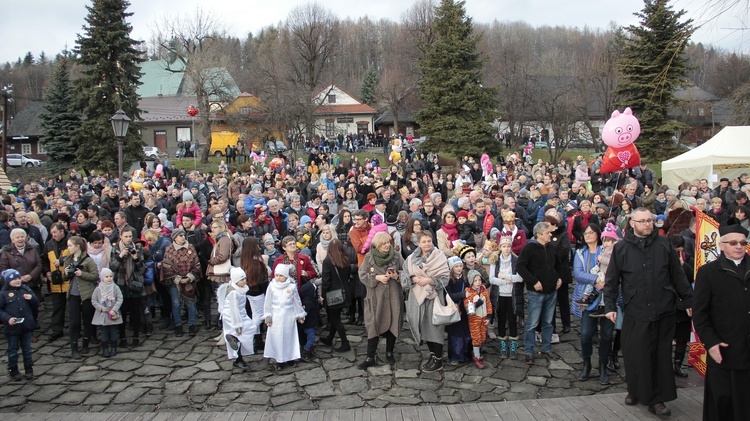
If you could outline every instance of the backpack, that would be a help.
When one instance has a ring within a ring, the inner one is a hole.
[[[145,263],[145,270],[143,282],[143,286],[148,286],[153,285],[155,278],[155,264],[153,260],[151,260]]]

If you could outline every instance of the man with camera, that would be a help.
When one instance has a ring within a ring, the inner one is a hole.
[[[134,243],[135,229],[127,225],[121,230],[119,241],[112,245],[112,253],[109,268],[113,272],[115,280],[123,295],[123,303],[121,307],[123,322],[120,326],[120,348],[128,348],[128,343],[126,337],[126,322],[129,314],[133,332],[133,338],[130,346],[135,347],[140,345],[139,335],[142,310],[141,296],[144,285],[145,261],[143,249]]]
[[[51,335],[49,340],[53,341],[60,338],[64,335],[63,331],[65,322],[65,315],[67,299],[67,292],[71,281],[63,281],[63,258],[69,254],[67,247],[67,242],[70,236],[62,223],[57,222],[51,225],[50,230],[50,238],[45,244],[41,258],[43,271],[47,280],[52,304]]]

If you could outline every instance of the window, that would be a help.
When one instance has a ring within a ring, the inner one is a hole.
[[[21,153],[25,155],[30,155],[31,153],[31,144],[27,143],[23,143],[21,146]]]
[[[178,142],[187,141],[192,141],[191,131],[191,127],[178,127],[176,128],[177,132],[177,138]]]
[[[325,127],[326,137],[330,137],[335,135],[335,124],[333,119],[326,119],[325,123]]]
[[[336,102],[336,95],[334,94],[329,94],[328,97],[328,103],[331,104],[335,104]]]
[[[42,142],[38,142],[37,145],[37,150],[38,154],[46,154],[46,150]]]
[[[705,116],[705,108],[701,107],[698,110],[698,115],[701,116]]]

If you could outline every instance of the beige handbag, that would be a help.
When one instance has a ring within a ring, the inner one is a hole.
[[[213,275],[219,276],[228,275],[230,271],[231,265],[231,258],[229,258],[224,262],[219,264],[213,265]],[[216,247],[214,247],[212,251],[212,258],[215,257]]]

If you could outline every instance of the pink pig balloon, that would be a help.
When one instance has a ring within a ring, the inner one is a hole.
[[[632,113],[632,111],[628,106],[622,114],[617,109],[611,114],[611,118],[606,122],[602,130],[602,139],[605,144],[611,147],[617,148],[621,148],[634,142],[638,137],[640,133],[640,125],[638,119]]]

